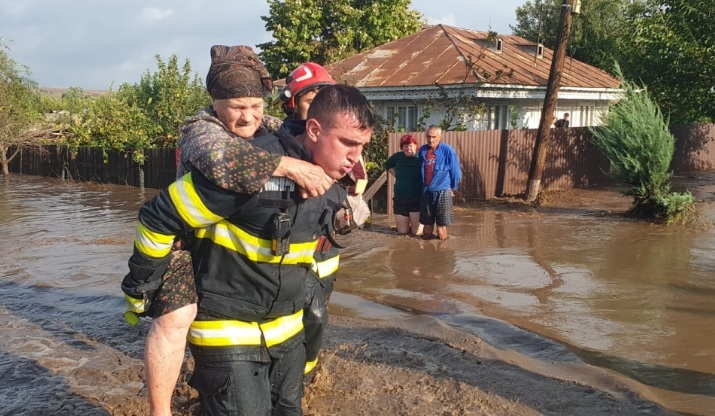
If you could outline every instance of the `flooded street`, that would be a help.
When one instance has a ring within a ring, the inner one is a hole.
[[[521,210],[477,208],[459,209],[448,242],[424,241],[390,234],[384,216],[377,216],[372,227],[342,239],[346,245],[331,307],[332,313],[387,320],[417,313],[433,316],[461,331],[477,335],[492,346],[547,362],[587,363],[626,378],[636,391],[673,411],[697,415],[713,414],[715,395],[715,229],[697,230],[658,226],[611,216],[600,216],[578,209],[546,213],[531,209]],[[144,335],[139,328],[128,328],[121,319],[124,306],[119,286],[131,254],[136,215],[141,203],[158,191],[110,185],[68,183],[48,178],[14,175],[0,184],[0,365],[5,378],[0,388],[0,414],[109,414],[127,404],[109,398],[121,396],[133,401],[141,387],[141,351]],[[108,374],[103,369],[115,362],[131,362],[124,374]],[[699,205],[702,216],[715,219],[715,204]],[[56,399],[68,395],[76,399],[68,402]]]

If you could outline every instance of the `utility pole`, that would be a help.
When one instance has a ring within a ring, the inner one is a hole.
[[[560,19],[560,25],[545,93],[545,97],[530,167],[525,200],[532,203],[537,197],[540,190],[547,150],[551,135],[551,126],[553,122],[553,115],[556,105],[568,40],[572,24],[572,14],[580,13],[580,0],[562,0]],[[572,8],[575,2],[577,7]]]

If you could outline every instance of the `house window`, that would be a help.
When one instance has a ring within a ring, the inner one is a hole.
[[[418,109],[414,106],[386,106],[386,118],[392,122],[393,127],[407,131],[412,131],[416,130],[418,121]]]
[[[543,44],[538,43],[536,49],[536,57],[539,58],[543,58],[544,47]]]
[[[501,53],[503,49],[503,42],[502,38],[497,38],[496,43],[496,51],[497,53]]]
[[[571,127],[580,126],[591,126],[595,125],[594,107],[590,106],[581,106],[579,110],[580,110],[579,119],[580,117],[580,121],[578,124],[574,124],[578,121],[572,119],[571,123]]]
[[[417,107],[411,106],[409,107],[408,108],[408,112],[407,116],[408,124],[406,128],[409,131],[413,131],[416,129],[418,120],[418,114]]]
[[[510,128],[510,124],[511,110],[508,105],[496,105],[498,106],[489,107],[489,117],[488,130],[505,130]]]

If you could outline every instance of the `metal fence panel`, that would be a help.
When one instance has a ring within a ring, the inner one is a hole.
[[[501,130],[458,132],[444,132],[443,141],[455,149],[459,157],[463,174],[463,181],[460,187],[458,198],[467,202],[482,199],[488,199],[505,195],[520,195],[525,193],[537,130],[533,129]],[[552,129],[542,181],[542,190],[553,190],[614,185],[614,180],[608,175],[609,161],[592,143],[592,136],[588,128]],[[697,124],[693,125],[672,125],[671,130],[676,139],[672,169],[677,174],[686,174],[693,171],[715,169],[715,124]],[[388,154],[400,151],[399,140],[404,133],[390,133],[388,140]],[[420,145],[426,143],[425,132],[412,132]],[[394,178],[390,177],[387,184],[388,201],[391,201]],[[392,216],[392,206],[388,203],[388,213]]]

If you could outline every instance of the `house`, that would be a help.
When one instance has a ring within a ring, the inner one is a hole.
[[[411,131],[420,125],[438,124],[457,110],[456,120],[469,130],[537,128],[540,120],[553,51],[515,35],[502,35],[453,27],[439,24],[427,27],[416,33],[326,66],[335,80],[358,87],[386,119],[393,120],[396,127]],[[560,118],[564,112],[570,113],[571,127],[598,125],[609,104],[619,99],[619,81],[600,69],[567,57],[564,64],[555,117]],[[478,109],[472,105],[473,100],[484,104]]]

